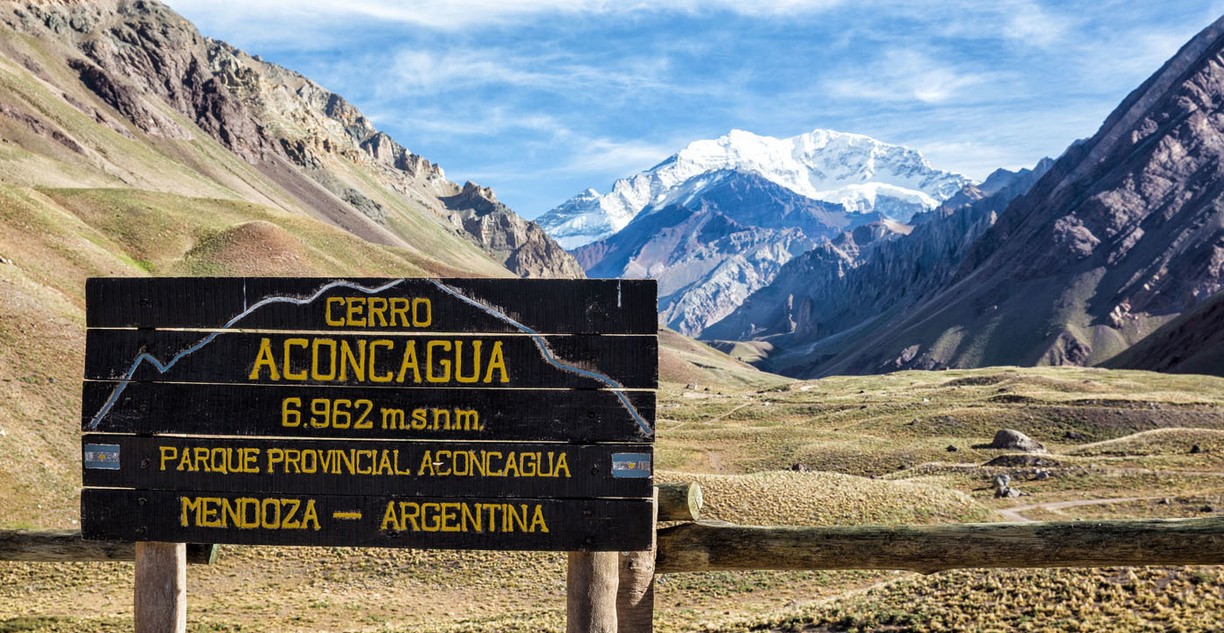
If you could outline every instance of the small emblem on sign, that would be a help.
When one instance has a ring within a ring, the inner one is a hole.
[[[652,474],[652,456],[647,453],[612,453],[612,478],[649,478]]]
[[[85,469],[120,470],[120,446],[112,444],[85,444],[83,459]]]

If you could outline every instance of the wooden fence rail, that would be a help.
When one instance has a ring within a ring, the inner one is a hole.
[[[1224,564],[1224,518],[1172,519],[965,524],[909,526],[761,527],[712,522],[691,523],[658,530],[655,573],[737,570],[803,570],[870,569],[908,570],[924,573],[966,568],[1014,568]]]
[[[0,561],[47,562],[120,561],[135,561],[135,543],[82,540],[80,530],[41,531],[14,530],[0,530]],[[190,564],[211,564],[216,562],[219,549],[217,545],[205,544],[187,544],[186,560]]]
[[[699,521],[703,495],[695,483],[657,485],[656,507],[659,521],[690,521],[656,531],[656,550],[626,553],[607,552],[571,554],[570,572],[600,581],[570,582],[571,595],[577,587],[597,587],[599,591],[571,596],[568,632],[652,631],[654,574],[704,571],[876,569],[907,570],[925,573],[967,568],[1025,568],[1224,564],[1224,518],[960,524],[917,526],[866,526],[784,527],[742,526],[716,521]],[[0,560],[49,562],[133,560],[138,552],[132,543],[84,541],[77,531],[41,532],[0,529]],[[218,555],[216,545],[186,545],[187,563],[212,564]]]

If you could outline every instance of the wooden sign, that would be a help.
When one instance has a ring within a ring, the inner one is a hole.
[[[505,334],[496,336],[447,334],[361,335],[330,333],[269,333],[94,329],[87,332],[85,370],[86,379],[256,384],[342,385],[399,387],[530,388],[655,388],[658,369],[647,360],[658,357],[655,336],[562,336]]]
[[[351,387],[318,387],[148,382],[85,381],[83,397],[82,429],[110,433],[275,436],[310,438],[482,440],[530,440],[612,442],[642,441],[651,438],[655,413],[655,393],[649,390],[570,390],[524,389],[511,392],[493,389],[403,389]]]
[[[83,485],[91,487],[184,491],[196,490],[364,495],[491,496],[577,498],[616,497],[650,497],[652,481],[622,472],[624,462],[650,462],[650,448],[635,444],[584,445],[552,443],[350,441],[193,437],[86,434],[83,439]]]
[[[649,546],[657,349],[655,285],[650,280],[193,279],[92,279],[87,282],[87,343],[82,416],[83,458],[82,530],[87,538],[193,542],[576,550],[630,550]],[[283,527],[292,505],[314,517],[306,530]]]
[[[234,493],[213,491],[189,493],[96,488],[82,491],[82,521],[84,537],[95,539],[176,542],[220,542],[237,544],[390,547],[513,550],[608,551],[648,549],[653,528],[650,499],[582,499],[410,497]]]
[[[328,330],[479,333],[602,334],[655,334],[657,330],[656,289],[654,280],[356,279],[331,280],[282,278],[91,278],[86,283],[87,325],[92,328],[163,328],[250,329],[292,331],[324,331]]]

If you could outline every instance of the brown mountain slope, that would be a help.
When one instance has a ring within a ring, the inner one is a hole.
[[[461,206],[444,202],[466,190],[447,180],[440,168],[396,143],[340,97],[292,71],[259,60],[222,42],[201,36],[191,24],[158,2],[53,0],[0,4],[0,135],[10,143],[0,173],[5,182],[30,186],[79,187],[127,187],[201,197],[243,200],[308,215],[375,243],[407,249],[448,267],[495,275],[502,265],[523,276],[582,276],[578,264],[535,226],[498,204],[487,189]],[[507,236],[492,242],[487,234],[471,229],[473,219],[494,214]]]
[[[1168,320],[1224,287],[1224,208],[1217,203],[1224,190],[1224,59],[1224,22],[1223,18],[1200,33],[1120,105],[1092,138],[1069,149],[1029,192],[1012,203],[972,248],[944,289],[915,307],[830,339],[800,342],[787,351],[795,365],[814,358],[822,362],[810,374],[867,373],[907,368],[968,367],[1009,364],[1030,365],[1093,364],[1112,357]]]
[[[1208,374],[1224,377],[1224,293],[1220,293],[1163,326],[1133,346],[1102,364],[1106,367],[1118,369],[1142,369],[1162,372]]]

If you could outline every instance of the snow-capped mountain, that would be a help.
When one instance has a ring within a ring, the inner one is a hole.
[[[785,263],[811,249],[823,240],[881,218],[878,213],[847,213],[841,205],[807,198],[749,171],[718,171],[701,174],[675,187],[636,216],[626,227],[605,239],[576,248],[573,253],[590,277],[646,277],[658,279],[660,322],[688,335],[699,335],[704,328],[733,312],[749,295],[769,283]]]
[[[881,142],[866,136],[820,129],[784,140],[736,130],[715,140],[698,140],[654,167],[629,178],[617,180],[607,195],[590,188],[537,218],[536,222],[565,248],[570,249],[605,238],[624,227],[645,207],[663,208],[676,187],[708,172],[733,171],[753,173],[809,199],[841,205],[846,212],[867,214],[877,212],[884,218],[906,222],[916,213],[931,210],[971,181],[962,175],[934,168],[917,150]]]

